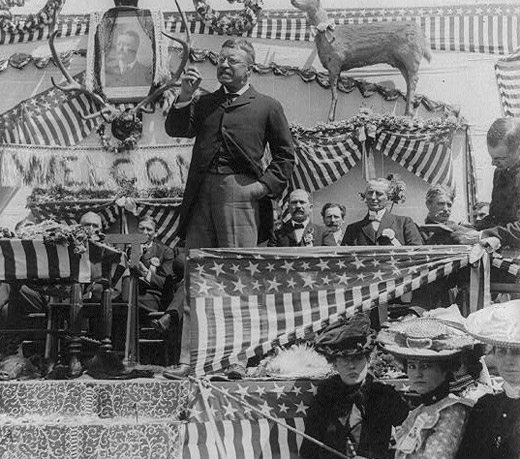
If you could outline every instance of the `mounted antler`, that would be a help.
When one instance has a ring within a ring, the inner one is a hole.
[[[76,81],[72,77],[61,60],[54,46],[54,40],[57,34],[55,27],[57,21],[55,17],[53,22],[49,39],[49,44],[54,61],[65,78],[67,82],[63,85],[59,85],[52,79],[52,83],[56,88],[66,92],[74,91],[85,94],[101,107],[99,111],[88,115],[82,114],[83,119],[91,119],[102,116],[105,122],[112,123],[112,134],[118,139],[123,141],[131,135],[135,135],[136,130],[139,134],[141,127],[140,117],[142,112],[152,113],[145,108],[157,100],[164,92],[172,88],[178,80],[184,70],[189,58],[191,38],[190,36],[186,18],[177,1],[175,0],[176,5],[179,12],[186,31],[187,41],[171,36],[163,32],[165,36],[181,45],[183,49],[181,62],[177,70],[168,80],[139,102],[135,107],[122,111],[105,101],[102,96],[92,91],[88,90]]]
[[[94,102],[102,107],[102,109],[94,115],[98,116],[100,113],[106,121],[105,115],[109,113],[117,113],[117,110],[111,105],[106,102],[100,95],[88,90],[75,80],[70,74],[61,60],[55,48],[54,43],[55,38],[58,32],[55,28],[57,20],[55,15],[51,28],[51,31],[49,39],[49,45],[54,62],[68,83],[60,85],[51,76],[51,81],[54,87],[65,92],[78,92],[86,95],[91,98]],[[93,117],[93,115],[87,115],[81,114],[82,117],[86,119]]]

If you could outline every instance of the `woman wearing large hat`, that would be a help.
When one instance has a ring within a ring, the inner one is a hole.
[[[380,331],[377,339],[383,347],[404,363],[412,390],[416,391],[420,396],[420,405],[409,413],[408,417],[396,431],[396,459],[440,458],[445,459],[455,458],[467,417],[473,402],[450,393],[450,381],[454,372],[460,364],[460,353],[465,346],[472,346],[473,340],[465,334],[433,318],[418,318],[394,324]]]
[[[375,335],[371,329],[369,319],[362,315],[356,315],[350,319],[329,327],[316,339],[315,346],[316,350],[326,356],[335,369],[335,374],[321,384],[318,389],[305,421],[305,433],[349,457],[386,459],[394,456],[389,449],[392,427],[400,424],[406,417],[409,410],[408,406],[392,386],[376,382],[368,372],[369,363],[375,344]],[[305,439],[300,450],[300,457],[304,459],[327,459],[337,457],[311,441]]]
[[[469,315],[466,322],[466,327],[469,333],[480,341],[493,346],[492,356],[498,372],[503,379],[503,393],[485,395],[479,399],[470,414],[466,429],[457,458],[464,459],[484,458],[489,459],[516,459],[520,457],[520,300],[515,300],[506,303],[498,304],[485,308]]]

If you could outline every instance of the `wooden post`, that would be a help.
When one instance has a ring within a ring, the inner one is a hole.
[[[79,359],[79,355],[81,351],[81,342],[80,338],[81,330],[81,314],[82,304],[81,285],[77,283],[72,284],[71,295],[70,320],[71,340],[69,347],[70,356],[69,361],[69,375],[72,377],[77,377],[81,375],[81,364]]]
[[[130,245],[130,252],[129,265],[130,269],[129,292],[125,347],[125,353],[123,363],[129,367],[134,366],[139,363],[139,322],[137,298],[138,292],[138,274],[137,269],[141,254],[141,244],[145,243],[148,239],[146,235],[140,234],[108,234],[105,238],[105,243]]]

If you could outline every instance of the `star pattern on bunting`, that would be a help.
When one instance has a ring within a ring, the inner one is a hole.
[[[447,256],[460,261],[460,255],[440,246],[442,249],[429,249],[421,252],[414,248],[402,248],[388,251],[383,254],[370,251],[353,251],[343,254],[333,252],[328,256],[308,256],[302,255],[297,258],[267,256],[259,257],[254,254],[243,253],[241,259],[235,258],[231,264],[217,258],[205,257],[195,258],[189,262],[190,278],[190,297],[228,297],[238,296],[295,294],[320,290],[329,291],[342,289],[346,291],[356,287],[363,287],[373,284],[384,284],[391,281],[396,282],[404,276],[417,275],[447,265]]]

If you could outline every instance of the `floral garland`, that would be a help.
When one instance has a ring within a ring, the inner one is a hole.
[[[134,185],[121,184],[120,189],[95,189],[84,187],[65,187],[61,185],[56,185],[49,188],[34,188],[32,192],[27,199],[27,203],[28,207],[46,203],[66,201],[76,202],[81,201],[104,200],[114,200],[123,197],[143,199],[178,198],[183,196],[183,189],[180,187],[168,187],[164,186],[158,187],[153,187],[143,190],[139,190]]]
[[[111,138],[106,132],[106,126],[104,123],[99,126],[96,131],[100,137],[101,144],[104,150],[113,153],[121,153],[126,151],[135,149],[139,140],[141,139],[142,133],[142,122],[139,120],[136,125],[136,127],[130,135],[124,139],[120,140],[115,143],[111,143]]]
[[[308,138],[314,138],[316,141],[316,134],[323,136],[324,140],[332,141],[334,137],[341,137],[348,134],[354,134],[361,129],[387,130],[393,132],[400,132],[405,134],[420,133],[435,135],[442,135],[457,129],[463,128],[464,124],[463,120],[459,119],[454,116],[450,116],[446,118],[432,118],[426,119],[418,117],[397,116],[386,113],[381,114],[375,113],[368,109],[361,109],[360,113],[348,119],[326,124],[322,123],[317,124],[312,128],[307,128],[297,124],[291,124],[291,130],[294,137],[303,139]]]
[[[6,10],[0,17],[0,30],[7,33],[23,33],[32,32],[52,23],[54,17],[64,4],[65,0],[48,0],[41,10],[35,14],[31,14],[15,22],[10,12]],[[21,2],[11,0],[7,2],[8,7]]]
[[[241,35],[249,31],[256,25],[258,18],[263,6],[263,0],[228,0],[229,4],[236,2],[245,4],[243,10],[238,13],[230,13],[222,14],[217,12],[211,8],[206,0],[193,0],[194,7],[201,21],[212,30],[220,34],[235,35]]]

